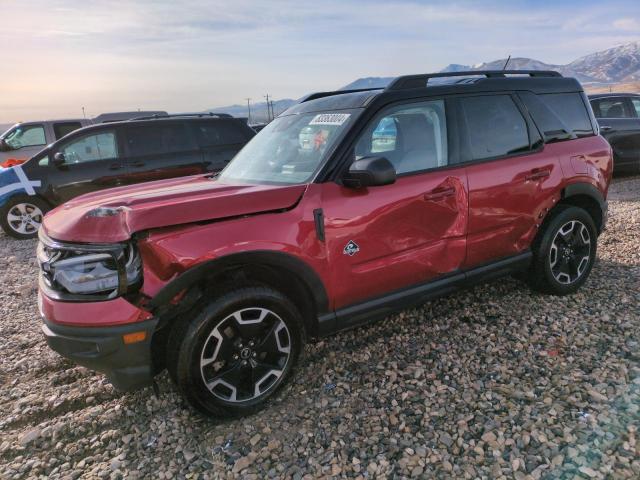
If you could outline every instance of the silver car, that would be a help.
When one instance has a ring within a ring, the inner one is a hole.
[[[167,115],[167,111],[132,111],[128,112],[122,112],[104,113],[92,119],[87,118],[23,122],[17,123],[0,135],[0,167],[9,167],[13,165],[23,163],[41,150],[47,145],[51,144],[75,130],[92,124],[126,120],[142,116],[160,116]]]
[[[93,123],[91,119],[66,119],[64,120],[42,121],[18,123],[13,126],[0,135],[0,166],[4,165],[10,160],[15,160],[15,163],[21,163],[27,160],[44,148],[47,145],[52,143],[73,131]]]

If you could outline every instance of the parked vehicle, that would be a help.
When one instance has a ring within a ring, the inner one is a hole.
[[[47,215],[39,237],[40,309],[44,320],[43,331],[51,348],[82,365],[103,372],[121,390],[150,385],[154,375],[166,367],[180,391],[193,406],[208,414],[222,416],[243,415],[261,408],[290,377],[306,340],[363,324],[462,287],[510,273],[521,272],[534,289],[557,295],[571,294],[584,284],[594,263],[598,236],[606,224],[607,194],[612,168],[612,150],[601,135],[579,82],[551,71],[490,71],[397,77],[385,90],[323,92],[306,97],[266,126],[216,178],[202,175],[110,190],[77,198]],[[460,84],[430,86],[427,82],[434,77],[477,76]]]
[[[146,115],[168,115],[163,111],[154,111],[138,112],[117,112],[102,114],[92,119],[70,119],[22,122],[16,124],[0,135],[0,167],[6,168],[24,163],[47,145],[51,144],[68,134],[78,129],[92,124],[129,119]]]
[[[625,171],[640,172],[640,94],[610,93],[606,94],[589,95],[589,98],[595,115],[599,123],[601,134],[609,141],[614,153],[614,171]]]
[[[0,170],[0,225],[7,234],[20,239],[36,237],[45,212],[77,196],[90,192],[118,186],[221,170],[255,133],[246,123],[223,114],[154,116],[122,122],[104,123],[83,128],[75,131],[41,151],[24,164]]]
[[[40,151],[47,145],[56,141],[75,130],[91,124],[91,120],[87,119],[66,119],[64,120],[27,122],[16,124],[0,135],[0,167],[8,167],[23,163],[31,157]]]

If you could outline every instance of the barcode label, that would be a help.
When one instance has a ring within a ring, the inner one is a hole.
[[[315,116],[309,123],[309,125],[335,125],[339,126],[345,123],[345,122],[351,115],[347,113],[323,113]]]

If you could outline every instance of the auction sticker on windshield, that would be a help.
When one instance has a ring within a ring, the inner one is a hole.
[[[309,125],[335,125],[339,126],[345,123],[345,121],[349,118],[351,114],[347,113],[325,113],[316,115],[309,123]]]

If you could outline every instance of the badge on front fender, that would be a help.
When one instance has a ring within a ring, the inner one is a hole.
[[[352,240],[350,240],[344,248],[342,252],[346,255],[352,256],[354,255],[360,251],[359,246]]]

